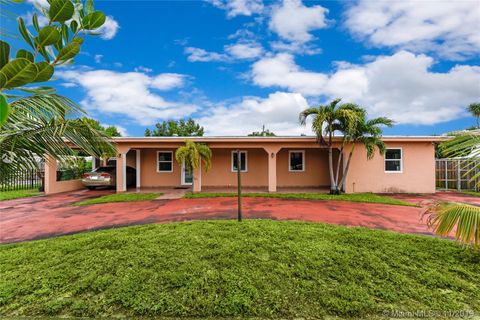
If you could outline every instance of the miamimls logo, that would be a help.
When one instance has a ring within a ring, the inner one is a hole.
[[[385,310],[381,313],[384,317],[393,318],[417,318],[415,319],[422,318],[457,318],[455,319],[464,318],[472,318],[476,315],[473,310],[417,310],[413,311],[391,310]]]

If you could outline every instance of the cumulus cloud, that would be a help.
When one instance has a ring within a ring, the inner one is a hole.
[[[200,124],[204,126],[208,135],[245,135],[258,130],[264,125],[271,131],[278,135],[299,135],[302,133],[310,133],[309,127],[303,127],[298,124],[298,114],[303,110],[308,108],[308,102],[300,93],[275,92],[271,94],[266,98],[254,97],[244,97],[241,102],[235,104],[218,106],[210,108],[205,115],[197,119]]]
[[[261,0],[206,0],[213,5],[219,8],[227,11],[227,16],[230,18],[241,15],[246,16],[252,16],[250,15],[261,13],[264,8],[263,4]]]
[[[167,88],[179,87],[181,83],[170,80],[176,77],[171,74],[160,74],[156,76],[150,76],[143,73],[135,72],[117,72],[109,70],[90,70],[70,69],[62,71],[56,73],[57,76],[68,83],[73,83],[83,88],[86,92],[86,96],[81,104],[86,110],[94,110],[104,114],[115,115],[122,115],[133,120],[139,124],[144,125],[150,125],[161,119],[177,118],[187,116],[196,111],[197,106],[180,102],[169,101],[155,92],[156,89],[167,90]]]
[[[373,61],[360,65],[355,65],[341,62],[333,73],[324,73],[302,70],[295,62],[291,54],[280,54],[260,60],[252,66],[251,76],[254,83],[263,87],[280,87],[309,96],[333,98],[342,97],[346,101],[356,102],[366,107],[370,114],[376,116],[389,116],[399,123],[410,124],[433,124],[445,121],[449,121],[462,116],[465,105],[478,99],[480,95],[480,66],[458,65],[445,72],[434,72],[430,70],[434,63],[432,58],[422,54],[418,55],[405,51],[401,51],[391,56],[378,56]]]
[[[106,19],[105,23],[99,28],[94,31],[100,33],[101,38],[105,40],[110,40],[114,38],[119,28],[119,25],[117,21],[111,16],[107,16]]]
[[[97,63],[101,63],[102,61],[103,55],[99,54],[96,54],[94,57],[94,61]]]
[[[366,39],[375,46],[386,46],[402,48],[417,52],[434,52],[448,58],[459,59],[466,56],[477,55],[480,49],[480,1],[375,1],[361,0],[346,11],[346,25],[352,33],[362,39]]]
[[[248,60],[257,58],[261,56],[263,52],[263,47],[255,41],[251,40],[239,40],[238,42],[224,46],[224,52],[220,53],[216,52],[211,52],[200,48],[190,47],[185,48],[184,52],[187,56],[187,60],[191,62],[209,62],[213,61],[230,62],[234,62],[238,60]]]
[[[176,88],[183,87],[183,86],[185,82],[185,75],[181,74],[173,73],[165,73],[157,76],[153,78],[152,84],[152,88],[153,87],[159,90],[170,90]]]
[[[311,6],[311,7],[304,6],[300,0],[284,0],[281,5],[274,6],[269,23],[269,28],[276,33],[282,38],[289,41],[303,43],[307,42],[313,39],[313,35],[309,32],[327,27],[326,15],[329,11],[320,5]]]

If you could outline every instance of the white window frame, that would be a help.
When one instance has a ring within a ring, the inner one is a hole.
[[[172,173],[173,171],[173,151],[157,151],[157,156],[156,169],[157,173]],[[170,153],[171,155],[171,161],[163,161],[161,162],[167,163],[167,162],[171,163],[171,170],[169,171],[164,170],[160,170],[160,165],[159,167],[160,162],[159,157],[160,153]]]
[[[399,173],[403,173],[403,161],[404,157],[403,148],[399,147],[393,147],[391,148],[386,148],[385,154],[384,157],[384,161],[383,166],[384,164],[384,172],[387,173],[394,173],[392,174]],[[386,170],[386,162],[389,161],[400,161],[400,170],[398,171],[394,171]],[[389,150],[400,150],[400,159],[387,159],[386,156],[386,152]]]
[[[288,157],[288,164],[287,162],[289,172],[305,172],[305,150],[289,150]],[[291,167],[291,154],[294,153],[301,153],[302,155],[302,170],[292,170]]]
[[[248,172],[248,152],[245,150],[240,150],[240,158],[242,153],[246,154],[245,155],[245,170],[241,170],[241,172]],[[236,172],[238,171],[234,169],[234,154],[238,153],[237,152],[236,150],[232,151],[231,152],[231,172]]]

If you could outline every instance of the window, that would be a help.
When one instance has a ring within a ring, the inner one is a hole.
[[[240,151],[240,166],[241,172],[246,172],[247,170],[247,151]],[[232,164],[231,169],[232,167],[232,172],[237,172],[237,151],[232,151]]]
[[[305,169],[305,153],[302,149],[301,151],[289,151],[289,171],[294,172],[303,172]]]
[[[159,151],[157,154],[157,161],[158,163],[157,172],[173,172],[173,152],[171,151]]]
[[[401,173],[403,170],[403,158],[402,149],[398,148],[394,148],[396,149],[387,149],[385,155],[385,172]]]

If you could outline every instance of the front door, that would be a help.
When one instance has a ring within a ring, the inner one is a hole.
[[[192,173],[188,173],[188,172],[186,169],[185,163],[183,161],[182,166],[182,172],[181,176],[182,182],[181,180],[182,185],[192,185],[193,183],[193,177]]]

